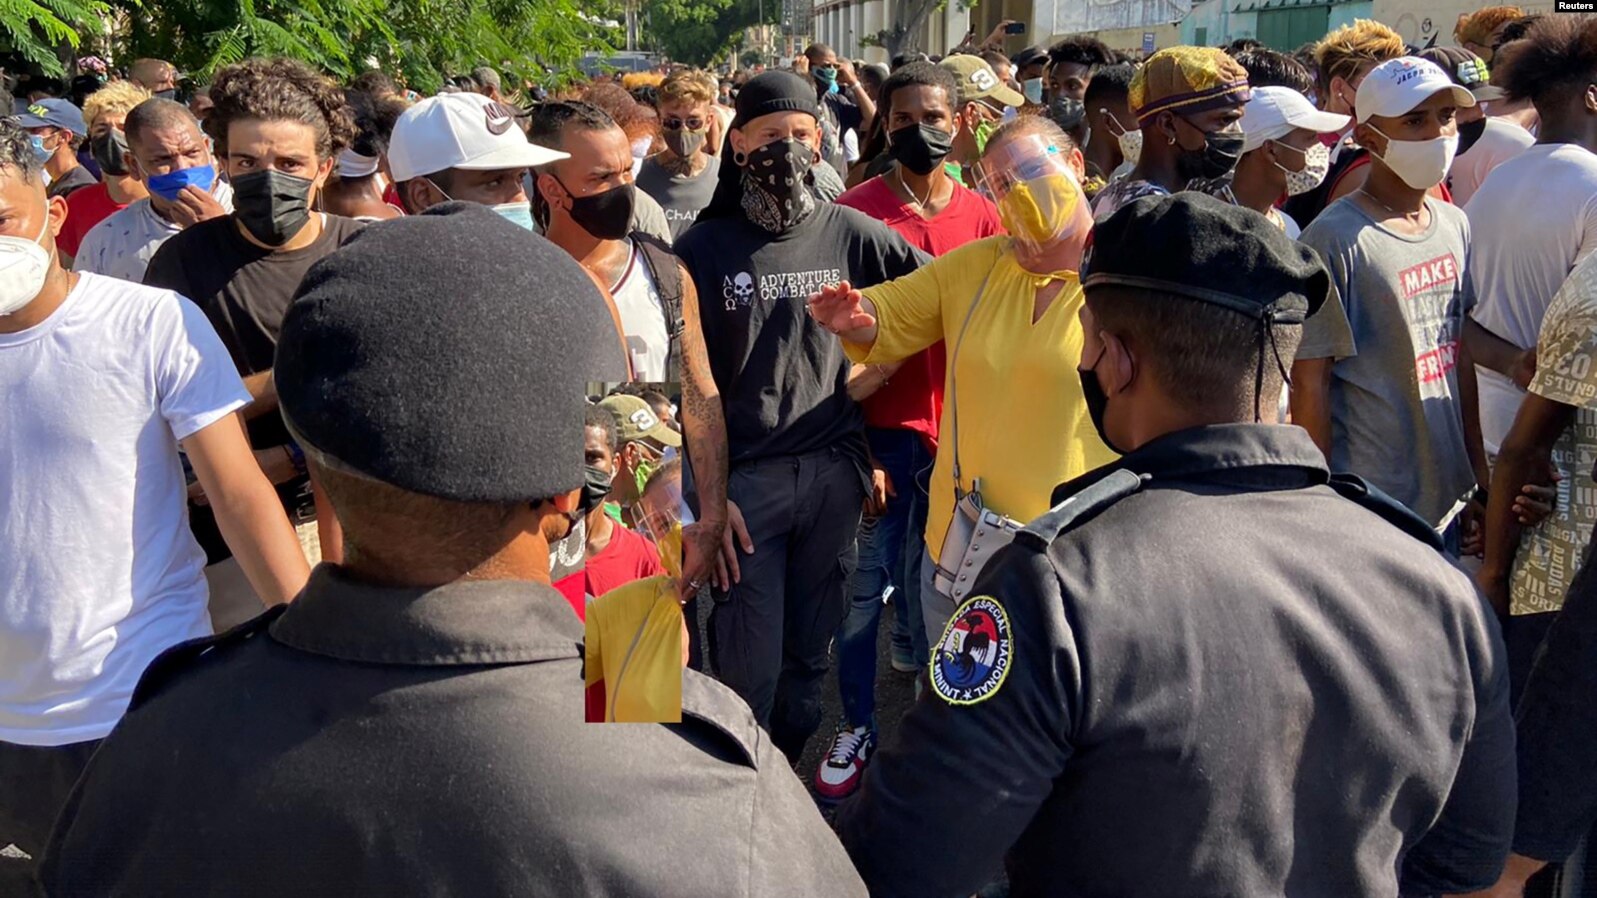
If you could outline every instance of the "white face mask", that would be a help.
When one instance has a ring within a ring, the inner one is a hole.
[[[1429,190],[1441,182],[1447,174],[1456,153],[1459,141],[1457,134],[1419,141],[1407,141],[1392,139],[1372,126],[1372,130],[1389,140],[1384,154],[1376,156],[1410,187],[1416,190]]]
[[[46,213],[43,226],[37,237],[31,240],[13,236],[0,236],[0,317],[11,315],[30,304],[43,289],[51,264],[51,254],[39,242],[49,230],[49,217]]]
[[[1298,150],[1276,141],[1276,145],[1300,153],[1306,162],[1300,171],[1293,171],[1275,163],[1287,176],[1286,188],[1288,196],[1296,196],[1313,190],[1322,183],[1328,172],[1330,162],[1329,147],[1317,142],[1306,150]]]

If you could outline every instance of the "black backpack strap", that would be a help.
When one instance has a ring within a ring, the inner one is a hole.
[[[1441,535],[1424,519],[1407,507],[1356,475],[1344,473],[1330,475],[1328,483],[1338,494],[1359,504],[1405,532],[1440,552],[1445,550]]]
[[[685,328],[682,309],[684,288],[681,268],[678,259],[667,245],[650,235],[634,230],[631,237],[638,245],[661,300],[670,342],[670,357],[667,380],[673,382],[679,379],[681,368],[681,337]]]

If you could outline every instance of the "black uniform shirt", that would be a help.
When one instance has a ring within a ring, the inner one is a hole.
[[[808,314],[808,296],[825,286],[848,280],[859,289],[910,273],[928,258],[885,225],[851,208],[821,203],[807,220],[781,235],[765,231],[739,215],[701,220],[678,239],[673,248],[695,281],[711,368],[725,407],[730,457],[732,464],[841,446],[865,466],[864,415],[845,390],[850,366],[837,336],[820,327]]]
[[[379,588],[354,582],[323,564],[297,600],[227,634],[174,647],[147,670],[128,714],[94,757],[64,810],[45,858],[44,879],[50,896],[166,895],[271,896],[779,896],[864,895],[858,877],[804,789],[741,700],[720,684],[688,671],[683,682],[683,723],[670,725],[586,724],[580,654],[581,625],[553,588],[522,582],[462,582],[431,590]]]
[[[1006,851],[1014,898],[1138,896],[1372,898],[1406,895],[1469,892],[1494,882],[1508,851],[1515,795],[1513,741],[1502,643],[1494,619],[1469,581],[1434,548],[1382,519],[1403,520],[1425,534],[1424,524],[1390,500],[1374,512],[1331,488],[1321,455],[1303,430],[1274,424],[1195,428],[1166,436],[1055,494],[1067,503],[1037,520],[993,560],[933,651],[933,687],[907,715],[895,740],[872,758],[859,796],[840,810],[838,830],[875,898],[968,896],[993,874]]]

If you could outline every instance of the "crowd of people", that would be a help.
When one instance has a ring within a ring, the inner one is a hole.
[[[197,87],[161,59],[20,83],[0,142],[0,895],[208,894],[981,895],[1597,896],[1586,880],[1597,787],[1588,723],[1597,718],[1597,257],[1597,18],[1490,7],[1459,19],[1454,46],[1411,48],[1386,24],[1359,19],[1290,54],[1250,40],[1128,57],[1085,35],[1005,56],[993,41],[867,66],[817,43],[781,66],[717,74],[680,65],[546,91],[479,66],[426,98],[377,70],[343,84],[291,58],[250,58]],[[878,713],[878,684],[913,675],[916,702],[899,720]],[[884,618],[893,672],[877,670]],[[798,767],[820,734],[819,768]]]

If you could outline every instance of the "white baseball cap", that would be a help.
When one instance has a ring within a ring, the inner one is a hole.
[[[395,181],[404,181],[449,169],[486,170],[529,168],[568,158],[566,153],[530,143],[515,120],[518,110],[475,93],[461,92],[425,98],[407,109],[396,121],[388,151],[389,167]]]
[[[1244,153],[1250,152],[1271,140],[1277,140],[1298,129],[1307,129],[1318,134],[1339,133],[1353,121],[1349,116],[1331,113],[1316,109],[1303,94],[1291,88],[1282,86],[1253,87],[1251,98],[1246,104],[1240,126],[1245,134]]]
[[[1371,70],[1358,87],[1354,102],[1358,122],[1364,123],[1373,116],[1394,117],[1406,114],[1439,92],[1449,91],[1458,107],[1473,107],[1477,102],[1469,90],[1459,85],[1437,65],[1425,59],[1409,56],[1386,61]]]

